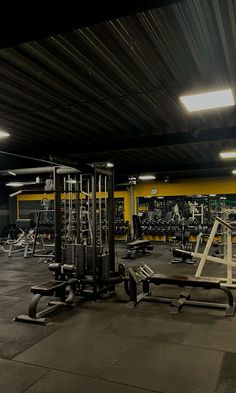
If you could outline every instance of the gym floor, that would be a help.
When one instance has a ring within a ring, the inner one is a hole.
[[[144,302],[133,310],[127,308],[127,299],[122,286],[118,287],[117,297],[96,303],[86,302],[76,309],[60,311],[50,317],[53,324],[45,327],[12,321],[15,316],[26,313],[31,296],[29,287],[52,278],[51,274],[48,270],[47,264],[37,263],[37,259],[25,258],[16,255],[10,258],[0,254],[0,393],[67,393],[142,393],[146,392],[175,393],[236,393],[236,317],[226,317],[223,310],[186,307],[177,315],[169,314],[169,305]],[[119,242],[116,246],[116,258],[118,263],[123,262],[127,265],[137,266],[145,262],[156,272],[171,274],[194,274],[197,266],[182,264],[170,264],[171,258],[170,245],[157,244],[151,254],[134,260],[121,260],[120,257],[126,253],[125,245]],[[214,290],[209,291],[196,288],[191,290],[192,297],[224,300],[224,292]],[[155,293],[176,296],[179,290],[174,287],[155,287]],[[222,270],[222,267],[211,265],[206,274]]]

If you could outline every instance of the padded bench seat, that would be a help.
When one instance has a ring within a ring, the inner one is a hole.
[[[156,285],[164,284],[171,285],[176,285],[182,287],[186,286],[197,287],[201,287],[207,289],[216,288],[220,288],[221,282],[219,279],[215,278],[206,278],[208,277],[200,278],[191,276],[179,275],[181,276],[173,275],[156,274],[152,274],[147,277],[147,279],[151,283],[155,284]]]
[[[127,247],[128,249],[127,254],[124,258],[123,256],[122,259],[131,259],[132,252],[135,252],[135,255],[137,255],[141,252],[144,255],[149,253],[150,252],[146,250],[152,250],[153,248],[150,241],[148,240],[137,240],[127,243]],[[134,258],[135,260],[135,257]]]
[[[127,246],[130,247],[145,246],[147,246],[151,244],[149,240],[135,240],[135,241],[127,243]]]
[[[76,295],[76,291],[77,279],[72,279],[68,281],[64,281],[54,280],[45,282],[31,287],[31,292],[34,294],[30,302],[28,315],[20,315],[15,318],[15,321],[18,321],[46,325],[50,323],[45,316],[59,309],[64,308],[69,308],[74,307],[74,300]],[[42,297],[47,296],[54,296],[60,299],[58,300],[54,300],[49,302],[47,308],[37,313],[37,307],[39,302]],[[69,292],[70,293],[66,294],[67,287],[69,287]]]
[[[43,296],[52,296],[57,289],[61,289],[65,286],[65,282],[63,281],[57,281],[54,280],[50,281],[31,287],[31,292],[35,294],[40,294]]]

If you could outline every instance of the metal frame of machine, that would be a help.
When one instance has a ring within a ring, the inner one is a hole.
[[[126,285],[126,291],[129,296],[130,301],[129,304],[129,308],[133,308],[142,301],[148,301],[166,303],[171,304],[170,312],[177,315],[185,305],[211,308],[224,309],[226,316],[235,316],[235,304],[233,296],[229,288],[222,285],[220,279],[214,278],[206,278],[186,276],[181,275],[175,276],[160,274],[156,274],[146,265],[140,267],[135,271],[131,266],[129,269],[129,287]],[[157,286],[166,285],[176,286],[182,288],[189,287],[196,288],[201,288],[209,290],[215,289],[223,291],[227,298],[227,303],[218,303],[210,301],[196,300],[192,300],[189,292],[181,291],[178,298],[174,298],[159,296],[152,296],[150,288],[150,283]],[[140,285],[142,286],[141,292],[137,289]]]
[[[55,274],[55,282],[50,281],[31,288],[31,292],[34,294],[29,306],[29,315],[20,315],[14,320],[34,323],[47,324],[48,320],[43,317],[58,308],[70,306],[74,303],[76,297],[80,300],[89,298],[95,301],[104,295],[108,296],[114,294],[115,290],[115,284],[119,283],[123,281],[123,277],[121,273],[115,271],[114,228],[114,177],[113,168],[109,168],[102,164],[96,163],[91,166],[86,174],[79,174],[79,180],[74,181],[75,189],[76,233],[74,241],[67,244],[67,238],[62,236],[63,230],[62,224],[61,203],[62,181],[56,167],[53,169],[54,183],[54,237],[55,243],[54,262],[49,265],[49,269]],[[37,314],[37,305],[42,296],[51,296],[55,294],[61,298],[59,302],[50,302],[51,307]],[[84,237],[83,229],[83,219],[82,215],[84,202],[87,204],[86,222],[88,227],[86,231],[90,234]],[[65,296],[65,290],[68,285],[70,288],[70,293],[68,297]],[[102,212],[102,199],[104,202],[104,218]]]

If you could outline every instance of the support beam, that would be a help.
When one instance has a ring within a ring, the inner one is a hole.
[[[146,148],[153,147],[168,146],[188,144],[204,142],[210,142],[228,140],[236,139],[236,125],[231,127],[218,128],[210,129],[184,132],[180,132],[171,134],[159,135],[150,135],[143,137],[131,138],[116,140],[112,139],[112,140],[108,142],[104,142],[103,139],[101,144],[96,143],[94,144],[85,144],[81,145],[82,151],[77,151],[76,156],[79,153],[86,153],[105,152],[123,150],[133,150]]]
[[[136,162],[135,165],[131,165],[127,168],[125,162],[124,167],[120,165],[116,165],[117,170],[120,176],[127,176],[127,170],[128,168],[128,174],[135,174],[140,171],[145,172],[153,172],[158,175],[165,175],[173,173],[182,172],[190,172],[202,170],[209,170],[214,169],[212,170],[223,169],[228,170],[230,176],[231,169],[236,169],[236,163],[233,159],[229,161],[222,161],[200,162],[193,162],[180,164],[176,164],[164,166],[164,165],[160,166],[159,163],[153,162],[147,166],[143,165],[139,166]]]

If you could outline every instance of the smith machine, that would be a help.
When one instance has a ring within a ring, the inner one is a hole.
[[[96,163],[91,166],[86,174],[79,173],[76,178],[62,179],[57,167],[53,169],[54,187],[54,237],[55,243],[54,262],[49,265],[49,270],[53,272],[55,279],[32,287],[33,298],[30,303],[28,315],[20,315],[14,320],[34,323],[47,324],[46,315],[62,307],[74,307],[75,300],[91,299],[95,301],[102,297],[106,297],[115,293],[115,285],[123,281],[125,273],[122,264],[119,272],[115,272],[114,225],[114,179],[113,168],[109,168],[104,164]],[[64,196],[64,208],[61,200],[63,179],[64,181],[64,192],[66,183],[68,187],[67,192],[75,195],[74,203],[66,205]],[[43,296],[55,296],[56,300],[51,301],[46,309],[37,314],[37,307],[40,300]],[[70,225],[74,225],[74,230],[68,229]],[[62,223],[62,211],[64,222]],[[70,236],[66,236],[69,230]]]

